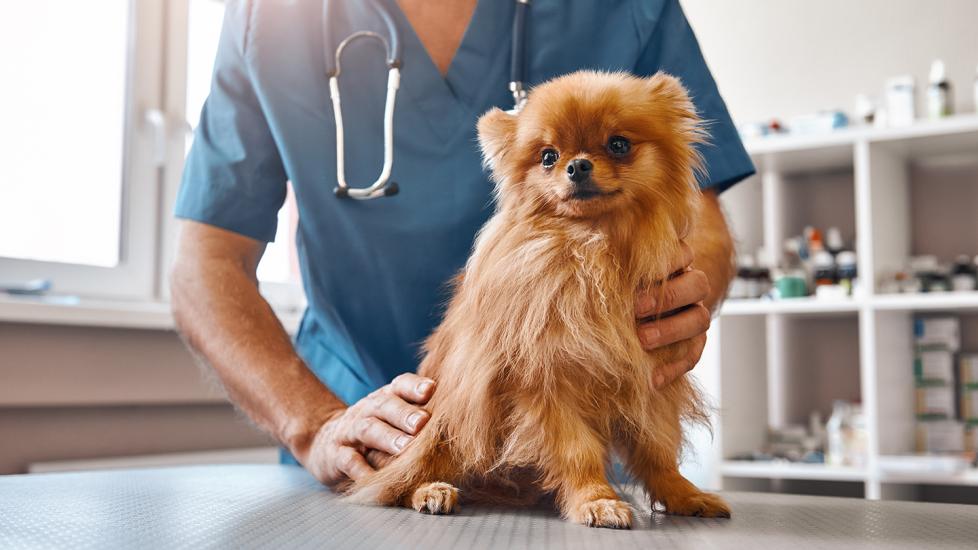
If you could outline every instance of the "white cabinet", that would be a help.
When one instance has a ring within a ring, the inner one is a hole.
[[[978,254],[978,116],[968,115],[898,129],[850,128],[825,136],[789,136],[764,138],[746,143],[759,173],[722,196],[740,251],[752,253],[762,246],[779,253],[786,237],[801,233],[803,226],[838,227],[847,241],[855,243],[864,295],[840,301],[822,301],[812,298],[777,301],[729,300],[710,333],[715,342],[700,367],[718,407],[712,446],[713,484],[726,489],[753,489],[863,496],[870,498],[915,498],[927,500],[978,500],[978,472],[950,475],[912,473],[888,478],[879,469],[879,457],[914,452],[914,429],[912,321],[915,315],[928,312],[951,312],[961,318],[964,350],[978,351],[978,292],[884,295],[879,292],[881,278],[905,266],[911,254],[935,254],[946,262],[959,253]],[[768,425],[805,424],[811,409],[829,415],[833,399],[860,400],[864,406],[869,434],[866,466],[850,467],[734,461],[730,458],[763,445]]]

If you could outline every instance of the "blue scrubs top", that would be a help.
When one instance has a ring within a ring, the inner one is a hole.
[[[367,29],[387,33],[370,0],[252,1],[229,2],[214,69],[213,82],[186,165],[175,215],[219,227],[262,241],[272,241],[289,180],[294,188],[300,217],[296,239],[303,281],[309,305],[296,338],[297,350],[317,376],[347,403],[354,402],[400,373],[416,370],[420,344],[439,322],[448,294],[446,282],[464,265],[477,230],[493,212],[488,175],[482,169],[475,133],[477,117],[493,106],[512,107],[508,86],[514,0],[480,0],[446,77],[442,77],[394,0],[384,0],[400,32],[403,49],[402,77],[395,118],[395,152],[392,177],[401,187],[397,196],[367,201],[339,200],[332,193],[336,185],[334,121],[324,69],[324,55],[332,56],[338,43],[353,32]],[[700,185],[720,192],[754,171],[677,0],[532,0],[527,31],[527,76],[531,85],[582,68],[629,71],[642,76],[662,70],[681,78],[701,115],[711,123],[712,144],[702,148],[709,174]],[[387,77],[383,54],[375,43],[365,41],[352,44],[344,54],[341,84],[345,126],[347,181],[361,187],[377,178],[383,161],[382,119]]]

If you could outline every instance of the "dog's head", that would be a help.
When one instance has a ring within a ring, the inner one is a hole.
[[[486,165],[493,171],[500,208],[526,208],[535,213],[550,216],[592,219],[632,208],[634,212],[671,212],[677,224],[686,224],[691,198],[698,192],[694,172],[700,167],[700,158],[694,146],[706,137],[687,93],[677,78],[661,73],[645,79],[622,73],[582,71],[556,78],[533,89],[523,110],[517,116],[495,108],[481,117],[478,124],[479,139]]]

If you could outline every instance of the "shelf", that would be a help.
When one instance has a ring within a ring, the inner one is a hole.
[[[58,296],[28,297],[18,297],[0,296],[0,322],[77,326],[163,330],[174,330],[175,324],[168,303],[151,301],[117,301]],[[294,334],[301,318],[301,312],[278,312],[279,318],[288,332]]]
[[[964,114],[933,121],[920,119],[913,126],[880,128],[861,126],[846,127],[830,133],[810,135],[778,135],[745,140],[745,146],[760,168],[785,172],[807,171],[851,167],[853,163],[853,147],[860,142],[880,145],[893,149],[914,160],[936,156],[944,157],[966,155],[978,161],[978,114]]]
[[[721,316],[731,316],[778,314],[809,315],[824,315],[841,314],[857,312],[864,305],[879,311],[919,311],[928,312],[970,310],[978,310],[978,292],[941,292],[937,293],[875,295],[866,299],[832,300],[822,300],[811,297],[779,300],[747,299],[730,299],[725,301],[721,309]]]
[[[887,127],[881,128],[862,126],[852,126],[840,129],[830,133],[806,135],[793,135],[789,134],[746,139],[744,143],[749,154],[754,155],[800,152],[813,152],[846,145],[852,145],[861,140],[872,142],[888,142],[978,133],[978,114],[960,114],[940,120],[918,120],[914,125],[902,127]]]
[[[895,128],[852,127],[821,135],[778,135],[744,142],[758,169],[758,177],[723,197],[741,254],[763,249],[770,255],[782,249],[785,238],[798,233],[804,225],[839,227],[845,238],[854,240],[863,286],[856,299],[822,300],[813,297],[778,300],[728,300],[721,306],[718,335],[703,370],[720,411],[719,442],[712,449],[722,488],[751,486],[744,480],[821,480],[819,491],[853,494],[854,485],[862,485],[864,498],[930,498],[950,487],[963,491],[978,486],[978,469],[965,469],[966,462],[943,470],[933,465],[886,466],[886,453],[915,448],[913,331],[915,315],[940,314],[960,316],[962,349],[970,351],[978,347],[978,291],[917,294],[877,294],[873,285],[907,264],[912,253],[930,253],[944,259],[962,252],[974,255],[974,212],[978,194],[978,114],[967,114]],[[866,409],[867,465],[860,468],[774,462],[725,461],[721,459],[763,447],[768,437],[767,427],[803,424],[811,411],[827,412],[836,398],[861,401]],[[807,490],[801,484],[772,484],[771,491]]]
[[[758,168],[764,171],[775,171],[783,173],[793,173],[809,171],[827,171],[849,169],[853,166],[854,148],[850,130],[841,130],[835,133],[822,136],[792,136],[764,138],[747,143],[748,150]]]
[[[945,311],[978,309],[978,292],[941,292],[937,293],[876,295],[872,299],[873,309],[882,310],[929,311]]]
[[[833,481],[865,481],[868,477],[867,470],[863,468],[835,466],[820,464],[793,463],[782,461],[768,462],[727,460],[722,463],[721,474],[726,477],[770,479],[787,479]],[[962,472],[952,473],[923,472],[917,473],[884,473],[880,475],[880,481],[886,483],[967,486],[978,486],[978,469],[973,468]]]
[[[881,475],[881,481],[885,483],[904,484],[937,485],[962,486],[978,486],[978,469],[971,468],[965,471],[952,474],[942,473],[896,474],[885,474]]]
[[[861,468],[837,466],[829,466],[822,464],[793,463],[784,461],[767,462],[759,461],[747,461],[727,460],[721,464],[721,475],[728,477],[778,479],[819,480],[834,481],[852,481],[861,482],[867,479],[866,469]]]
[[[748,315],[781,314],[818,315],[840,314],[857,312],[860,306],[860,302],[854,299],[839,300],[819,299],[811,297],[777,300],[747,299],[732,299],[725,301],[721,309],[721,315],[727,316]]]

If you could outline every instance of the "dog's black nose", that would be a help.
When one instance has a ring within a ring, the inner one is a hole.
[[[575,159],[568,163],[566,170],[570,180],[575,183],[581,183],[586,181],[590,178],[593,167],[592,162],[586,159]]]

